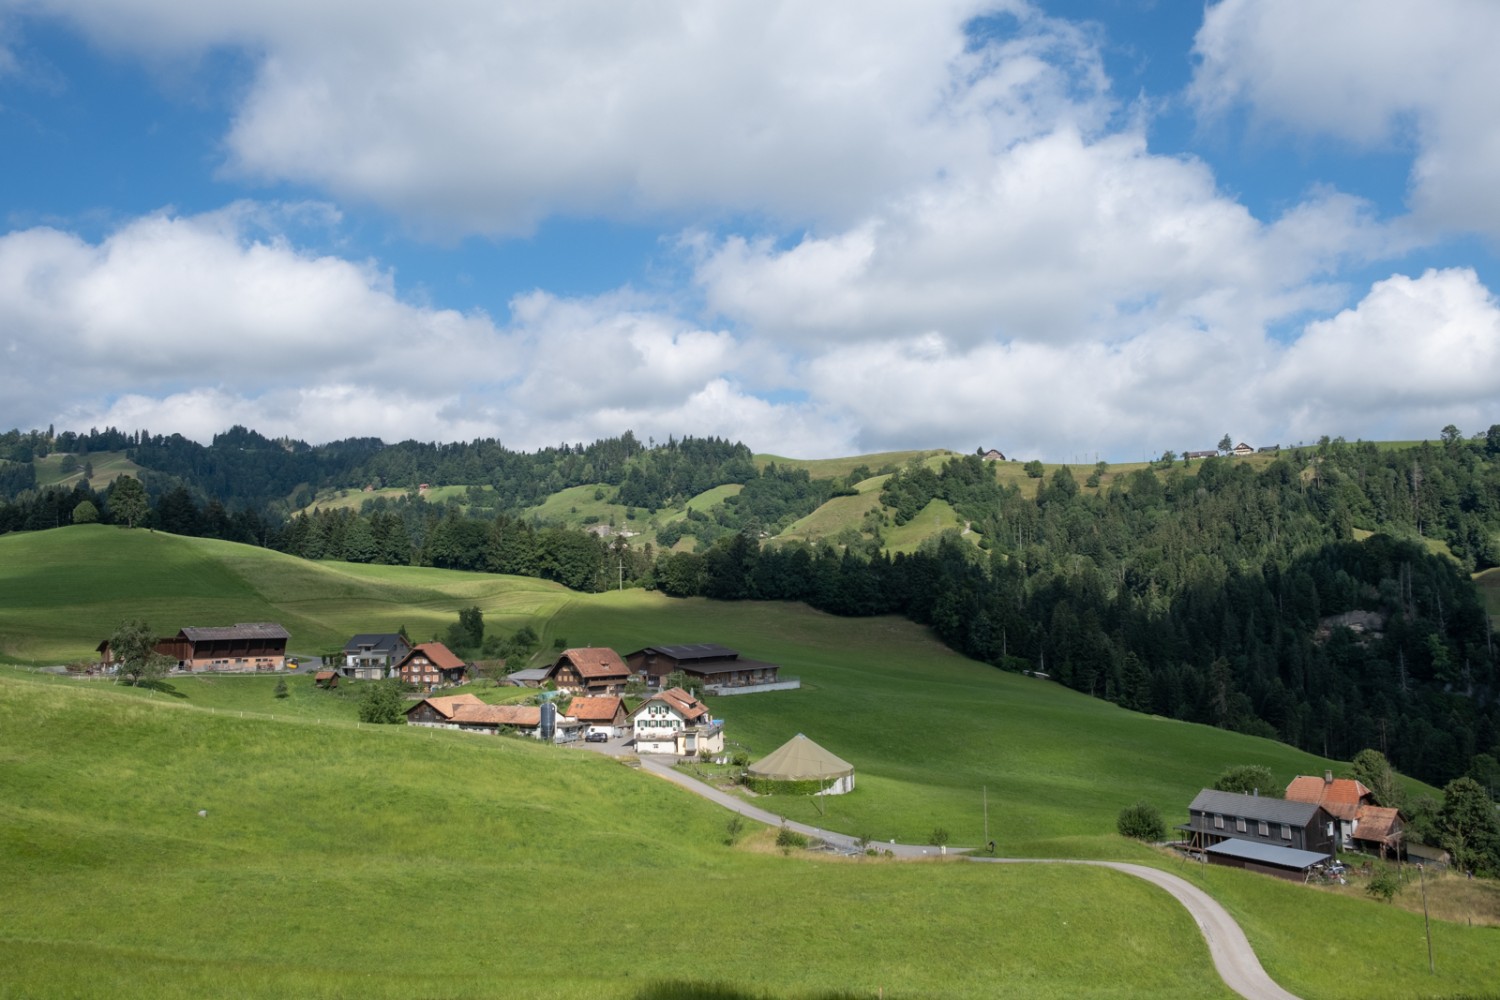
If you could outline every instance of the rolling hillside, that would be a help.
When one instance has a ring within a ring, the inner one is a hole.
[[[90,994],[106,979],[125,995],[190,996],[230,981],[242,995],[419,995],[654,996],[652,980],[727,982],[756,997],[874,996],[1212,996],[1217,986],[1190,921],[1164,897],[1108,873],[1048,868],[812,862],[765,852],[766,832],[728,849],[720,813],[643,775],[582,753],[458,734],[354,728],[351,705],[302,688],[284,703],[271,696],[272,678],[175,679],[157,694],[11,672],[0,677],[0,747],[9,791],[0,807],[0,952],[26,996]],[[673,600],[640,591],[583,596],[518,578],[307,562],[256,549],[158,534],[83,527],[0,538],[0,635],[32,662],[91,648],[115,617],[140,614],[160,626],[276,618],[293,630],[293,644],[327,645],[358,629],[451,621],[455,608],[478,602],[493,628],[531,622],[545,637],[628,649],[655,642],[724,641],[803,679],[803,690],[714,701],[732,741],[760,755],[801,730],[857,765],[859,789],[820,808],[808,799],[775,799],[787,816],[879,840],[924,841],[936,826],[969,845],[983,838],[982,795],[1002,854],[1113,858],[1168,865],[1207,886],[1240,918],[1270,972],[1303,996],[1405,996],[1434,985],[1407,942],[1420,940],[1419,914],[1230,871],[1187,868],[1111,832],[1120,806],[1145,798],[1177,818],[1194,792],[1229,764],[1265,763],[1279,778],[1336,765],[1269,741],[1129,712],[1042,681],[1000,672],[954,655],[904,620],[839,620],[796,605]],[[1444,992],[1485,990],[1492,931],[1439,922]],[[579,953],[577,883],[593,867],[588,905],[613,916],[621,932]],[[662,891],[643,907],[641,885],[680,886],[686,869],[690,891]]]

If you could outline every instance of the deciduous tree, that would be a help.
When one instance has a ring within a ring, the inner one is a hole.
[[[146,622],[139,620],[129,620],[121,623],[109,637],[109,651],[118,667],[118,677],[135,685],[153,682],[166,674],[172,662],[169,658],[157,652],[155,648],[159,639]]]
[[[144,488],[138,479],[122,475],[115,483],[109,494],[107,503],[113,519],[117,522],[124,521],[128,527],[132,528],[145,519],[149,511],[147,497]]]

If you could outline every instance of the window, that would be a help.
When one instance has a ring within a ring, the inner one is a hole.
[[[1267,821],[1260,821],[1258,825],[1258,834],[1263,837],[1269,836],[1269,827]]]
[[[1224,829],[1224,816],[1216,814],[1214,818],[1214,825],[1216,829]]]
[[[1246,820],[1242,817],[1236,819],[1236,830],[1241,833],[1246,832]]]
[[[1292,840],[1292,828],[1286,824],[1282,824],[1282,838],[1286,840]]]

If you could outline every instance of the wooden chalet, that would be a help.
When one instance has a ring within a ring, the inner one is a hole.
[[[407,724],[440,728],[450,728],[455,713],[462,707],[486,707],[484,702],[475,695],[466,693],[461,695],[432,697],[424,698],[406,710]]]
[[[155,647],[156,652],[174,661],[177,669],[194,672],[252,672],[285,669],[289,632],[277,623],[242,623],[225,627],[185,627],[172,637],[159,640]],[[106,669],[114,666],[115,661],[107,639],[97,646],[101,663]]]
[[[571,720],[559,718],[553,706],[489,705],[470,693],[456,696],[427,697],[407,710],[407,724],[412,725],[494,734],[511,731],[536,738],[555,738],[562,743],[574,739],[579,725]]]
[[[325,689],[331,689],[337,687],[340,675],[335,670],[323,670],[315,673],[314,678],[315,686]]]
[[[393,672],[403,682],[411,685],[422,691],[431,691],[443,686],[463,684],[467,678],[467,665],[440,642],[421,643],[411,650],[396,666]]]
[[[612,737],[620,735],[627,728],[628,716],[622,699],[616,696],[594,697],[582,696],[573,698],[565,714],[576,721],[590,732],[603,732]]]
[[[1256,795],[1203,789],[1189,806],[1190,820],[1176,829],[1187,835],[1189,851],[1202,852],[1227,840],[1238,840],[1332,856],[1336,846],[1334,821],[1327,811],[1315,803],[1296,802]]]
[[[631,672],[644,676],[650,686],[657,687],[674,672],[681,671],[685,676],[699,680],[706,688],[720,689],[757,686],[777,683],[780,665],[742,658],[738,651],[718,644],[698,643],[678,645],[649,647],[628,654],[625,661]]]
[[[1286,787],[1285,798],[1290,801],[1314,803],[1326,810],[1333,819],[1339,847],[1361,847],[1374,851],[1382,857],[1399,856],[1405,829],[1397,809],[1377,806],[1371,791],[1359,781],[1352,779],[1335,779],[1330,771],[1325,771],[1323,777],[1299,775]]]
[[[1235,456],[1242,457],[1251,455],[1255,453],[1255,448],[1244,442],[1240,442],[1232,449],[1231,453]]]
[[[551,681],[557,690],[573,694],[600,695],[622,695],[631,670],[614,650],[606,647],[586,647],[563,650],[557,661],[548,669],[547,679]]]
[[[982,453],[981,460],[986,462],[1001,461],[1006,461],[1006,456],[998,449],[991,448]]]

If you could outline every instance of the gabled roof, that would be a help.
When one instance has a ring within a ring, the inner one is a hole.
[[[668,705],[687,722],[707,721],[710,717],[706,705],[681,688],[672,688],[654,694],[629,714],[632,719],[641,713],[653,702],[662,702]]]
[[[227,627],[186,627],[180,630],[180,635],[193,642],[223,640],[275,639],[286,640],[291,637],[286,629],[277,623],[241,623]]]
[[[1369,801],[1372,795],[1371,791],[1359,781],[1352,779],[1334,779],[1330,781],[1322,777],[1304,775],[1294,778],[1286,789],[1285,798],[1290,801],[1320,804],[1332,816],[1345,821],[1354,819],[1361,804]]]
[[[634,656],[640,653],[652,653],[665,656],[680,662],[687,662],[697,660],[717,660],[738,658],[739,654],[736,650],[718,644],[708,643],[695,643],[692,644],[664,645],[644,648],[628,655]]]
[[[344,646],[344,653],[356,653],[367,647],[371,652],[393,654],[401,642],[409,646],[399,633],[368,633],[354,635]]]
[[[621,658],[613,649],[604,647],[569,648],[563,651],[554,667],[561,665],[565,660],[573,665],[581,677],[587,680],[615,677],[628,677],[629,669]]]
[[[467,704],[459,706],[452,716],[452,721],[461,724],[507,725],[512,726],[535,727],[541,724],[541,708],[537,706],[503,705],[490,705],[482,703],[478,705]]]
[[[762,759],[750,765],[748,771],[754,776],[784,781],[809,780],[833,780],[854,774],[854,766],[831,753],[800,733]]]
[[[1210,813],[1302,827],[1312,822],[1321,807],[1315,803],[1298,802],[1234,792],[1223,792],[1204,788],[1195,798],[1190,806],[1190,811]]]
[[[452,719],[458,710],[465,707],[484,706],[484,702],[472,693],[451,696],[433,697],[426,698],[406,710],[408,715],[424,704],[428,704],[446,719]]]
[[[418,656],[425,656],[434,666],[444,670],[460,669],[466,666],[464,662],[454,654],[442,642],[430,642],[417,645],[398,663],[398,668],[403,667],[414,658]]]
[[[565,714],[582,722],[612,722],[623,709],[623,701],[618,697],[580,697],[574,698]]]
[[[1398,808],[1366,805],[1360,807],[1356,817],[1358,822],[1353,836],[1357,840],[1380,843],[1389,843],[1400,836],[1402,832]]]
[[[517,682],[523,682],[532,681],[539,682],[545,679],[551,671],[551,667],[542,667],[517,670],[506,675],[507,679]]]

